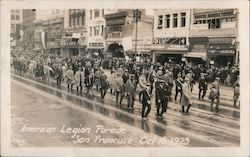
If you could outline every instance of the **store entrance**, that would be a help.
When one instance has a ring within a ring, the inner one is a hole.
[[[223,55],[219,56],[213,57],[210,59],[215,61],[215,65],[220,66],[228,66],[226,65],[232,66],[234,62],[234,56],[221,56]]]

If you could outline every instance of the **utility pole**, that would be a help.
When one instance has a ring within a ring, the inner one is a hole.
[[[133,16],[136,23],[136,27],[135,38],[135,54],[139,56],[139,53],[137,51],[137,38],[138,34],[137,36],[138,32],[138,22],[140,17],[141,19],[141,11],[140,13],[139,9],[137,9],[133,11]]]

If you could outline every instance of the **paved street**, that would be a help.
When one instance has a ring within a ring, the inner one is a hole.
[[[135,110],[127,109],[125,98],[122,106],[115,106],[115,96],[110,94],[109,90],[104,100],[100,100],[100,94],[96,90],[93,97],[85,94],[80,94],[75,91],[69,93],[64,82],[60,88],[56,88],[55,80],[50,81],[49,87],[43,80],[33,80],[21,77],[16,75],[12,75],[12,144],[15,146],[106,146],[195,146],[203,147],[208,146],[212,147],[223,146],[239,146],[240,142],[240,130],[239,121],[240,115],[239,108],[234,109],[232,99],[233,93],[232,88],[226,87],[221,87],[221,103],[219,113],[210,112],[210,104],[206,96],[206,101],[198,101],[197,96],[198,90],[196,85],[193,92],[194,103],[190,110],[190,114],[186,116],[181,115],[180,110],[180,106],[170,101],[168,111],[163,120],[156,119],[156,108],[153,106],[147,122],[141,120],[141,104],[136,100]],[[118,128],[123,127],[127,132],[123,134],[113,134],[107,133],[102,136],[121,139],[132,138],[134,142],[123,144],[103,144],[94,141],[98,134],[95,133],[97,125],[102,125],[106,128]],[[60,131],[63,125],[73,128],[91,128],[90,134],[79,134],[91,138],[90,142],[77,142],[77,135],[72,138],[72,134],[61,133]],[[20,131],[26,125],[32,127],[54,127],[58,130],[53,133],[33,133]],[[155,142],[148,144],[143,143],[141,138],[144,135],[149,138],[160,140],[162,136],[168,139],[167,143],[161,144]]]

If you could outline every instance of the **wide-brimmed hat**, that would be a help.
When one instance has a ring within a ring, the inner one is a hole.
[[[191,79],[189,77],[184,77],[186,78],[183,80],[188,81]]]
[[[158,79],[158,82],[160,83],[164,83],[166,82],[162,79]]]
[[[216,77],[215,80],[220,80],[220,78],[218,77]]]

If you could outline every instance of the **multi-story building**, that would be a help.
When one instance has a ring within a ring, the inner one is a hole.
[[[237,62],[237,55],[238,57],[237,50],[237,28],[238,30],[237,21],[237,9],[193,9],[191,21],[190,40],[190,51],[189,56],[205,56],[207,61],[208,65],[212,64],[219,65],[232,65]]]
[[[180,62],[183,55],[187,53],[188,52],[190,23],[190,16],[191,10],[189,9],[157,9],[155,10],[154,19],[153,44],[152,48],[151,48],[153,56],[153,62],[164,62],[169,61]]]
[[[88,52],[97,56],[98,56],[104,53],[105,44],[105,28],[106,22],[104,17],[105,13],[104,9],[89,9],[91,10],[86,10],[86,18],[88,35],[87,36],[88,40],[87,41],[87,46]]]
[[[151,45],[152,41],[153,20],[153,16],[149,16],[145,14],[145,10],[130,10],[120,9],[116,13],[108,14],[105,16],[107,29],[106,38],[107,47],[106,51],[111,53],[113,57],[123,57],[121,56],[127,55],[131,57],[140,54],[149,54],[149,46]],[[138,19],[135,18],[138,17]]]
[[[86,11],[83,9],[68,9],[70,10],[66,10],[64,16],[64,32],[61,41],[61,49],[64,56],[69,56],[81,55],[85,53],[86,52],[87,42],[87,35],[86,16]]]
[[[23,36],[24,44],[24,48],[25,50],[29,50],[29,51],[34,49],[35,48],[34,37],[34,30],[35,26],[33,21],[36,19],[36,10],[34,9],[24,9],[23,12],[23,29],[24,33]]]
[[[19,9],[12,9],[10,13],[11,30],[10,28],[11,32],[10,36],[11,38],[11,47],[14,49],[20,49],[22,46],[22,24],[23,20],[22,15],[22,11]]]
[[[46,50],[47,50],[51,53],[57,54],[60,55],[61,53],[61,45],[60,47],[61,39],[63,34],[64,22],[64,17],[58,17],[54,18],[51,18],[43,22],[43,30],[47,35],[47,40],[46,38],[47,45],[46,43],[47,47]]]

